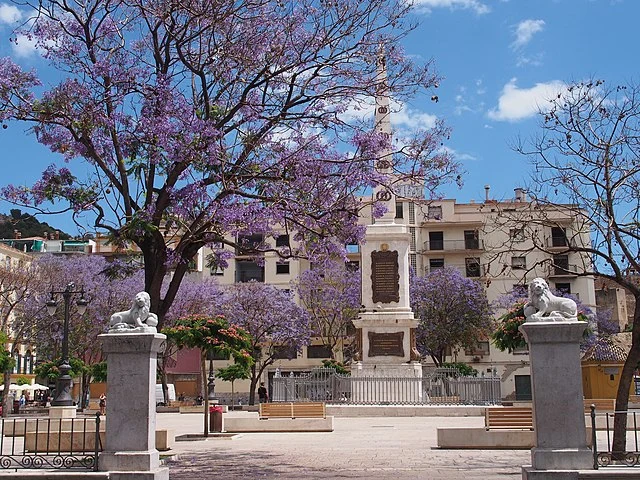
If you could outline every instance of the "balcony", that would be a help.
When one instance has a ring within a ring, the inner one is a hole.
[[[476,251],[480,251],[484,250],[483,242],[479,239],[469,239],[465,240],[439,240],[425,241],[423,245],[423,253],[436,252],[455,252]]]
[[[552,250],[555,249],[562,251],[564,251],[571,247],[575,246],[575,242],[571,239],[564,237],[546,237],[545,240],[545,247]]]
[[[472,278],[481,278],[486,276],[488,265],[484,264],[475,263],[471,264],[446,264],[442,267],[430,267],[426,266],[425,269],[430,273],[436,270],[443,268],[452,268],[457,270],[462,273],[465,277]]]
[[[548,278],[567,277],[576,277],[581,270],[579,266],[571,264],[552,264],[548,266]]]

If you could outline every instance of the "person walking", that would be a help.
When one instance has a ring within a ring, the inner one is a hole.
[[[266,388],[264,382],[261,382],[257,392],[259,397],[259,402],[262,403],[267,403],[268,401],[268,393]]]
[[[105,415],[106,413],[106,398],[107,398],[105,393],[102,393],[99,398],[99,403],[100,413],[101,415]]]

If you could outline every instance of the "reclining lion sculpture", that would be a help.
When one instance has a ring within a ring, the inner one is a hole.
[[[524,313],[527,321],[563,321],[572,320],[577,321],[577,306],[575,301],[569,298],[558,297],[552,294],[546,281],[541,278],[536,278],[529,284],[529,300],[524,307]]]
[[[135,330],[148,332],[151,331],[155,332],[158,324],[158,320],[156,315],[150,311],[151,302],[149,293],[143,291],[136,294],[132,306],[129,310],[115,313],[111,316],[109,324],[111,331],[120,331]]]

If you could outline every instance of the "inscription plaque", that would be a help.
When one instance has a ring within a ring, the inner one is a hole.
[[[376,356],[393,356],[404,357],[404,351],[403,344],[404,332],[388,333],[382,333],[368,332],[369,342],[369,350],[368,355],[369,357]]]
[[[373,251],[371,254],[371,265],[372,271],[371,275],[372,285],[372,301],[375,303],[384,303],[399,302],[399,276],[398,255],[398,251],[390,251]]]

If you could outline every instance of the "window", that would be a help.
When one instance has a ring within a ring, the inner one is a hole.
[[[472,258],[465,258],[465,264],[466,276],[474,278],[481,276],[480,263],[480,259],[476,257]]]
[[[347,263],[346,261],[346,266],[347,270],[352,272],[356,272],[359,270],[360,266],[360,265],[359,261],[348,261]]]
[[[437,258],[433,259],[429,259],[429,268],[431,272],[435,269],[439,269],[444,268],[445,264],[444,259],[442,258]]]
[[[236,260],[235,283],[243,283],[248,281],[253,280],[260,282],[264,282],[264,266],[260,265],[253,261],[245,260]]]
[[[532,400],[531,378],[530,375],[514,375],[515,384],[515,388],[516,400],[528,401]]]
[[[281,262],[277,262],[276,265],[276,274],[289,274],[290,272],[290,265],[288,261],[285,261]]]
[[[524,242],[525,239],[524,230],[523,228],[517,228],[515,229],[510,229],[510,237],[512,241],[517,243]]]
[[[285,247],[289,246],[289,235],[279,235],[276,239],[276,247]]]
[[[236,254],[241,255],[253,253],[257,250],[258,246],[263,242],[263,234],[253,234],[251,235],[238,235],[237,239],[237,243]]]
[[[442,206],[435,206],[429,205],[428,207],[427,218],[430,219],[441,220],[442,218]]]
[[[213,266],[211,267],[210,268],[210,275],[213,276],[219,276],[224,275],[224,271],[221,267],[217,266]]]
[[[511,260],[511,268],[515,270],[518,269],[526,269],[526,257],[512,257]]]
[[[331,348],[327,345],[311,345],[307,347],[307,358],[331,358]]]
[[[571,294],[571,284],[569,283],[555,283],[555,289],[563,294]]]
[[[429,250],[444,250],[444,246],[443,231],[437,232],[429,232]]]
[[[360,252],[359,245],[356,243],[350,243],[346,245],[347,254],[348,253],[352,254],[356,254]]]
[[[569,262],[568,255],[553,255],[554,275],[566,275],[569,270]]]
[[[490,346],[488,341],[479,341],[474,347],[465,349],[465,354],[471,356],[480,356],[489,355],[490,351],[489,350]]]
[[[558,227],[552,227],[551,231],[552,241],[552,247],[558,247],[567,246],[566,232],[564,228]]]
[[[400,219],[404,218],[403,202],[400,202],[396,201],[395,210],[395,218]]]
[[[414,224],[416,223],[415,208],[415,204],[412,202],[410,202],[409,205],[409,222],[410,224]]]
[[[477,230],[464,230],[464,235],[465,249],[479,249],[479,234]]]
[[[296,357],[296,350],[288,346],[273,346],[273,359],[292,359]]]

